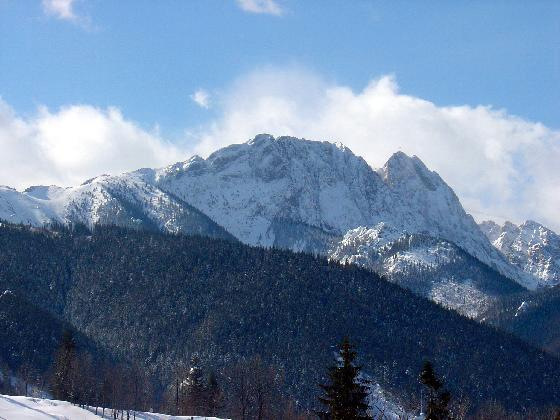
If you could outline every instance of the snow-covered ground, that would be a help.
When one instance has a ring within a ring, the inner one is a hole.
[[[0,395],[0,420],[100,420],[102,414],[96,415],[91,411],[77,407],[68,402],[63,401],[43,399],[20,396],[12,396]],[[220,420],[213,417],[172,416],[154,413],[148,413],[136,412],[136,419],[141,420],[171,420],[176,419],[191,420]],[[112,419],[112,411],[105,409],[105,418]]]

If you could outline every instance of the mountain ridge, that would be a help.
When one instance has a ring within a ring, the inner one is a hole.
[[[540,223],[530,220],[518,225],[507,221],[501,226],[491,221],[485,221],[480,224],[482,230],[495,247],[506,256],[509,262],[536,278],[538,287],[550,287],[560,285],[560,236]]]

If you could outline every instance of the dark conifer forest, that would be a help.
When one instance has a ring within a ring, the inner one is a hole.
[[[331,365],[336,346],[345,335],[357,346],[361,369],[408,407],[418,407],[422,385],[417,378],[425,360],[430,360],[451,394],[466,399],[472,412],[491,402],[518,412],[560,404],[560,360],[510,335],[465,318],[384,280],[370,271],[350,265],[344,266],[321,257],[273,249],[252,248],[234,241],[194,236],[178,236],[113,227],[41,229],[2,224],[0,234],[0,365],[14,372],[34,371],[51,390],[65,330],[72,332],[80,372],[91,372],[93,395],[71,393],[77,403],[94,403],[123,394],[111,403],[127,408],[152,408],[178,415],[200,405],[209,414],[224,414],[238,418],[258,418],[258,407],[268,410],[270,418],[281,418],[279,413],[303,413],[317,408],[318,383],[327,383],[326,367]],[[186,395],[200,395],[199,399],[187,400]],[[193,386],[196,392],[184,391]]]
[[[503,330],[508,331],[517,336],[544,349],[548,352],[557,356],[560,356],[560,285],[552,288],[544,288],[535,292],[528,292],[516,294],[502,299],[479,316],[482,320]]]

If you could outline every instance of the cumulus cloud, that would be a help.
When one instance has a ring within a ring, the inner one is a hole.
[[[143,167],[156,167],[182,160],[195,153],[205,156],[223,146],[245,141],[263,132],[279,135],[290,135],[317,140],[340,141],[365,158],[372,167],[381,167],[396,150],[419,156],[430,169],[437,171],[456,192],[466,209],[478,219],[510,220],[517,223],[532,218],[560,232],[560,183],[560,132],[487,106],[439,106],[429,101],[400,92],[395,78],[389,75],[374,79],[360,90],[332,82],[304,69],[294,67],[261,69],[242,77],[211,98],[216,117],[207,124],[186,128],[185,148],[166,142],[155,130],[147,131],[124,117],[117,108],[101,109],[85,105],[71,106],[55,111],[43,108],[31,117],[21,117],[0,99],[0,183],[21,188],[36,184],[75,185],[90,177],[105,173],[118,173]]]
[[[45,13],[47,14],[63,20],[76,21],[78,16],[75,13],[73,8],[75,0],[42,0],[42,6]]]
[[[239,7],[243,10],[247,12],[261,14],[268,14],[277,16],[281,16],[284,12],[278,3],[274,0],[236,0]]]
[[[190,97],[197,105],[203,108],[208,109],[210,106],[210,95],[206,90],[202,89],[197,89]]]
[[[54,113],[43,107],[31,118],[23,118],[17,115],[9,105],[0,99],[0,179],[0,184],[21,188],[39,184],[76,185],[91,177],[106,173],[115,174],[144,167],[153,167],[162,166],[172,162],[185,159],[190,153],[162,139],[156,131],[146,131],[134,123],[125,119],[117,108],[100,109],[82,105],[65,107]]]
[[[199,130],[199,142],[196,147],[198,153],[205,155],[222,146],[246,140],[261,132],[277,135],[290,135],[318,140],[341,141],[364,158],[374,167],[381,167],[396,150],[420,157],[431,169],[437,171],[456,192],[467,210],[478,220],[490,218],[500,221],[507,219],[516,222],[531,218],[560,231],[558,212],[560,205],[560,132],[509,114],[505,111],[486,106],[461,106],[443,107],[417,97],[400,93],[395,78],[389,75],[373,80],[363,90],[355,91],[348,87],[323,80],[320,76],[300,68],[270,68],[259,70],[238,80],[219,98],[220,118]]]

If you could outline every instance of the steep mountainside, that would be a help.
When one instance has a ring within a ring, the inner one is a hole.
[[[502,227],[491,221],[487,221],[480,224],[482,230],[496,248],[504,254],[510,263],[520,268],[534,277],[538,286],[554,286],[560,284],[560,236],[537,222],[528,221],[518,226],[507,221]]]
[[[468,396],[473,408],[488,400],[495,400],[512,409],[521,410],[525,408],[560,403],[560,361],[512,337],[462,317],[380,278],[372,272],[352,265],[344,266],[320,257],[280,250],[249,247],[240,243],[195,236],[169,235],[111,227],[97,227],[93,233],[58,229],[53,231],[5,225],[0,227],[0,289],[24,294],[30,303],[71,324],[116,357],[128,357],[141,363],[165,384],[175,364],[196,352],[207,366],[224,369],[233,361],[259,354],[265,362],[284,370],[290,392],[304,405],[312,405],[318,390],[315,384],[324,381],[325,368],[332,361],[332,345],[347,333],[357,341],[364,370],[386,389],[399,393],[408,401],[414,401],[419,395],[418,373],[424,359],[432,360],[455,394]]]
[[[279,245],[292,249],[315,251],[314,246],[305,241],[305,235],[296,235],[290,243],[278,243],[277,238],[287,236],[282,232],[284,221],[304,232],[313,227],[338,238],[353,228],[372,227],[382,222],[409,233],[424,233],[454,242],[485,263],[498,269],[505,274],[515,277],[516,273],[489,243],[470,215],[466,214],[454,193],[437,174],[428,170],[418,158],[396,152],[379,172],[372,170],[365,161],[340,144],[307,141],[288,137],[275,138],[269,135],[260,135],[248,143],[230,146],[214,153],[206,160],[196,157],[186,162],[156,171],[156,183],[163,190],[171,192],[211,217],[244,243],[265,246]]]

